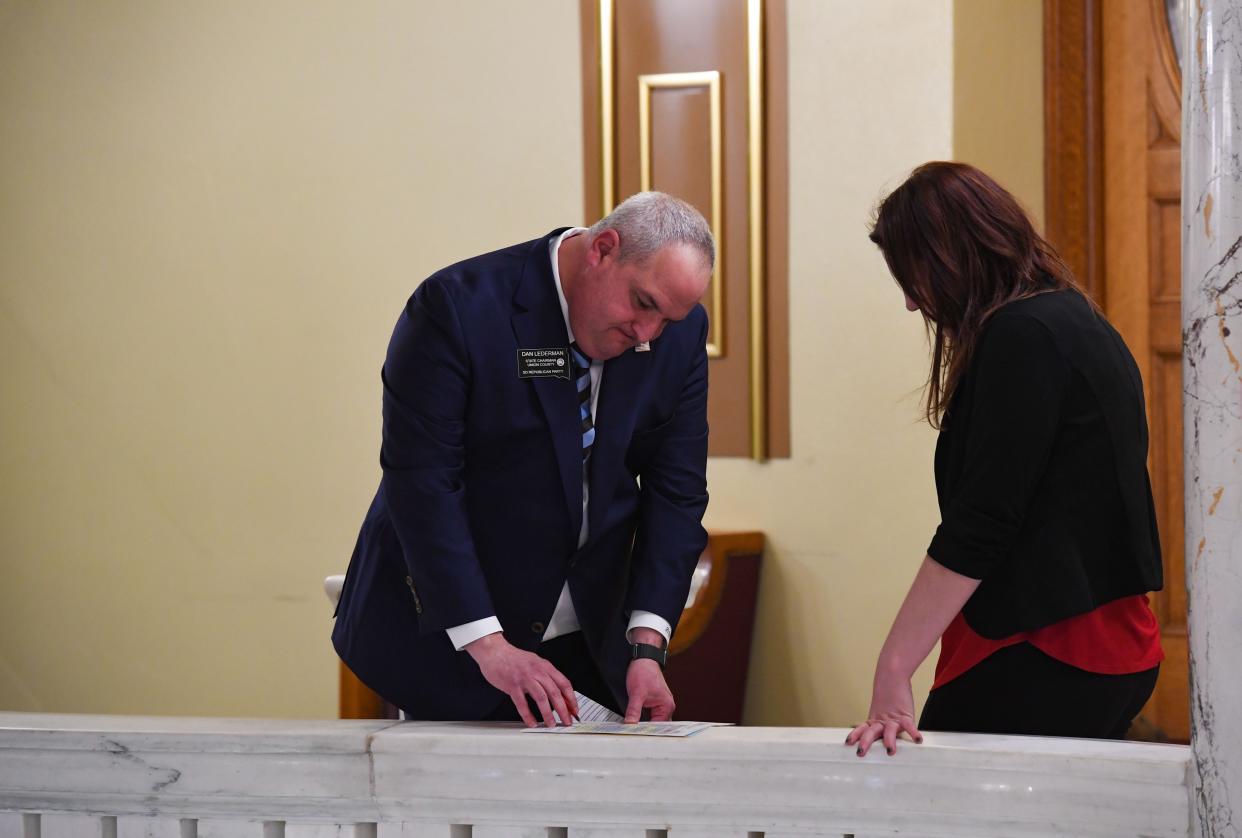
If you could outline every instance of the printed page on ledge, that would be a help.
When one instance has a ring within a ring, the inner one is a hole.
[[[522,729],[528,733],[580,734],[635,735],[673,737],[687,737],[711,727],[726,725],[728,723],[698,722],[689,721],[681,722],[641,722],[633,724],[625,724],[622,717],[579,692],[575,692],[579,710],[579,721],[569,726],[563,725],[557,715],[558,725],[553,728],[539,726]]]

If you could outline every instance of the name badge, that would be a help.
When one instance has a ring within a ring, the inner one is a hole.
[[[563,378],[570,381],[571,375],[570,354],[568,346],[559,348],[533,349],[517,349],[518,375],[520,379],[547,378]]]

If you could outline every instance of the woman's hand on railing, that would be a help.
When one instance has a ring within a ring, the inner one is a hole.
[[[956,615],[980,584],[980,580],[961,575],[939,564],[929,555],[925,555],[909,591],[894,621],[877,661],[870,709],[867,721],[853,729],[846,740],[846,745],[857,745],[858,756],[865,756],[874,740],[882,739],[889,755],[895,754],[897,737],[904,732],[917,743],[923,742],[915,723],[911,677]]]
[[[863,758],[877,739],[882,741],[889,756],[896,754],[896,742],[901,733],[905,733],[917,744],[922,744],[922,736],[915,723],[912,690],[909,678],[877,670],[873,690],[873,695],[867,721],[855,727],[847,737],[846,744],[857,747],[857,755]]]

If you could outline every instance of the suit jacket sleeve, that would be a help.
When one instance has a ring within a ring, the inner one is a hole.
[[[465,417],[471,377],[469,352],[454,300],[445,285],[432,276],[416,290],[394,329],[383,370],[383,434],[381,457],[383,491],[406,564],[421,602],[420,633],[425,634],[490,616],[495,613],[471,535],[465,503],[464,469]]]
[[[659,436],[657,448],[640,475],[639,520],[633,549],[631,581],[625,607],[627,612],[639,609],[655,613],[666,619],[675,630],[685,604],[694,567],[708,540],[701,521],[707,505],[706,466],[708,441],[707,408],[708,381],[706,348],[707,318],[701,307],[696,310],[700,323],[675,413],[666,424],[648,433]]]

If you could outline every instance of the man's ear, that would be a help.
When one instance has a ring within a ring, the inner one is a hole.
[[[619,235],[617,231],[609,228],[602,231],[594,238],[591,244],[589,257],[592,264],[598,264],[609,258],[616,258],[619,251]]]

